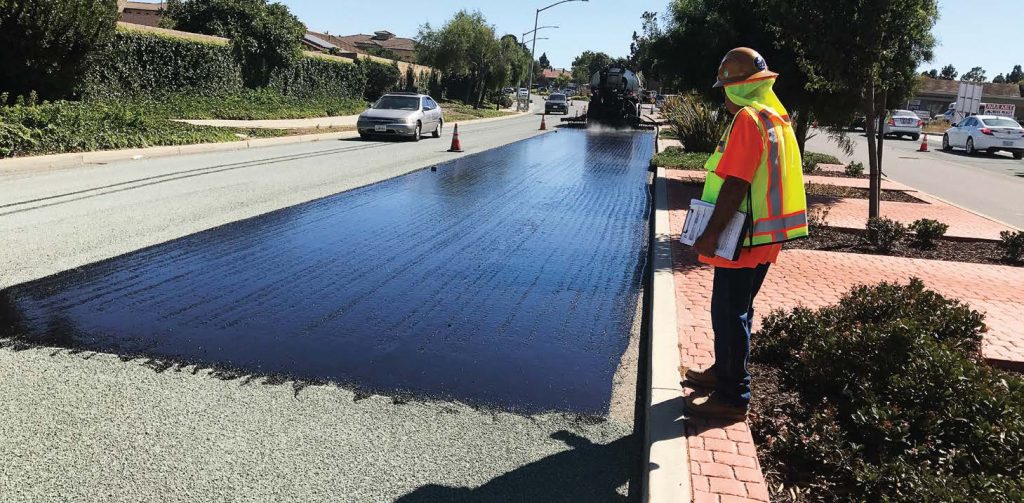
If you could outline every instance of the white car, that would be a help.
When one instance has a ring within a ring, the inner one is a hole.
[[[924,121],[919,118],[915,112],[907,110],[895,110],[884,126],[883,134],[886,136],[910,136],[912,140],[918,140],[922,132]]]
[[[946,152],[954,148],[964,148],[969,156],[979,151],[985,151],[992,153],[999,151],[1006,151],[1011,153],[1014,159],[1024,159],[1024,128],[1012,118],[988,115],[975,115],[964,119],[958,123],[953,124],[943,135],[942,148]]]

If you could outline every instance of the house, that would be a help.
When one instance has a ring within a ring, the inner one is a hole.
[[[309,34],[338,47],[341,51],[362,54],[393,56],[397,60],[407,62],[415,62],[416,41],[412,39],[399,37],[389,31],[375,31],[373,35],[359,34],[355,35],[339,36],[323,33],[309,32]]]
[[[908,104],[908,109],[928,111],[932,117],[943,114],[951,103],[956,101],[960,82],[953,80],[943,80],[920,76],[917,90],[913,98]],[[1012,104],[1016,105],[1016,115],[1018,119],[1024,119],[1024,96],[1022,96],[1022,87],[1018,84],[1007,84],[983,83],[982,102],[989,103]]]
[[[165,6],[165,2],[143,2],[119,0],[118,5],[120,14],[119,20],[123,22],[154,27],[159,26]]]
[[[306,50],[323,52],[352,59],[358,54],[354,51],[345,50],[319,36],[310,33],[306,33],[303,38],[302,43]]]

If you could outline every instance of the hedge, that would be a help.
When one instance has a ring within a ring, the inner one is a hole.
[[[241,71],[232,54],[230,46],[144,33],[122,31],[117,33],[114,40],[98,57],[87,73],[83,83],[82,96],[92,99],[109,99],[170,93],[187,93],[209,96],[234,92],[242,89]]]
[[[353,63],[310,57],[304,57],[288,68],[275,71],[271,76],[268,87],[278,91],[283,95],[307,98],[328,96],[347,97],[361,97],[366,83],[366,74],[361,66]]]
[[[113,42],[96,58],[84,80],[81,93],[86,99],[103,100],[142,97],[156,97],[172,94],[188,94],[202,96],[221,96],[234,94],[244,90],[240,66],[233,55],[230,45],[174,37],[160,34],[120,31]],[[384,86],[378,77],[373,86],[367,87],[367,74],[394,76],[394,84],[387,87],[387,91],[395,85],[401,76],[389,65],[371,61],[361,61],[357,64],[325,58],[304,57],[289,68],[276,71],[271,77],[268,87],[283,95],[307,98],[324,97],[357,98],[378,96]]]

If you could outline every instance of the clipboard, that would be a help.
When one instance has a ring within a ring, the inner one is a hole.
[[[737,211],[733,216],[720,236],[716,251],[716,255],[731,261],[738,260],[750,227],[750,218],[749,214]],[[715,205],[698,199],[691,199],[690,207],[687,213],[680,239],[681,243],[692,247],[695,242],[704,232],[715,209]]]

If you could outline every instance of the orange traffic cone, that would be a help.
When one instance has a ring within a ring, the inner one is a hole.
[[[546,114],[544,115],[542,115],[542,122],[541,122],[539,130],[545,130],[547,129],[545,121]]]
[[[922,142],[919,149],[919,152],[927,152],[929,151],[928,144],[928,135],[926,134],[922,134]]]
[[[463,151],[459,137],[458,126],[456,122],[454,129],[452,140],[450,148],[447,152],[463,152]]]

